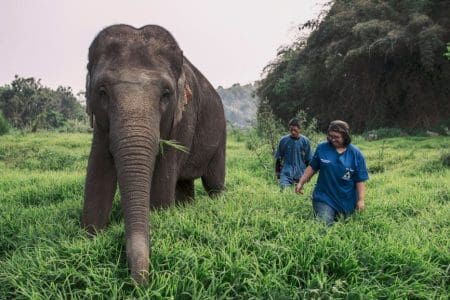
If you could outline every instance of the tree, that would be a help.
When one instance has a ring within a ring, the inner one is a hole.
[[[70,87],[65,87],[59,86],[56,91],[56,93],[60,101],[59,106],[59,111],[65,119],[82,120],[85,116],[85,112],[75,97]]]
[[[85,115],[84,110],[73,94],[71,88],[67,87],[58,87],[56,91],[43,86],[40,82],[40,80],[36,80],[32,77],[28,78],[22,78],[16,75],[11,84],[0,88],[0,108],[4,113],[6,119],[15,127],[21,129],[31,129],[34,131],[41,128],[44,129],[55,128],[63,126],[67,120],[85,120]]]
[[[281,50],[276,60],[266,67],[266,75],[256,91],[260,98],[267,99],[276,116],[286,121],[301,109],[318,119],[320,128],[324,129],[330,120],[337,119],[346,119],[357,132],[377,127],[430,128],[449,118],[450,106],[450,90],[446,87],[450,77],[450,66],[442,55],[445,44],[450,38],[450,25],[449,21],[450,5],[449,1],[365,0],[335,0],[323,19],[306,23],[299,28],[313,30],[308,38],[301,37],[291,46]]]

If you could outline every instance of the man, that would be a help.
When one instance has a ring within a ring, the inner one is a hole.
[[[280,141],[275,155],[276,163],[275,171],[280,184],[281,190],[299,181],[310,161],[312,157],[311,152],[310,141],[304,136],[300,134],[300,124],[298,120],[294,118],[288,123],[289,127],[290,135],[283,136]]]

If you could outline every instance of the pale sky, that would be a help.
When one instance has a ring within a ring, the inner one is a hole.
[[[278,47],[293,43],[299,24],[317,16],[325,0],[230,0],[225,1],[203,0],[129,0],[125,1],[111,0],[0,0],[0,85],[10,84],[16,74],[22,77],[31,77],[40,78],[43,85],[55,88],[60,85],[72,87],[74,93],[84,89],[88,48],[91,42],[99,31],[109,25],[123,23],[138,27],[148,24],[157,24],[169,30],[178,42],[186,57],[202,72],[215,87],[221,85],[226,88],[235,83],[245,84],[261,79],[262,69],[276,57]]]

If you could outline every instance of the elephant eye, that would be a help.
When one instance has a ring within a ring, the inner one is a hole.
[[[171,96],[171,92],[169,88],[164,88],[166,89],[163,89],[161,96],[161,100],[169,100],[167,99]]]
[[[101,87],[97,89],[98,101],[96,101],[99,108],[104,109],[104,110],[108,108],[109,97],[106,88],[102,86],[103,87]]]
[[[107,96],[107,93],[105,88],[104,87],[100,87],[98,90],[98,95],[102,97],[105,96]]]

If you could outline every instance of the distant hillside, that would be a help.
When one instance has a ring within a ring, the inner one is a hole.
[[[256,121],[257,99],[254,92],[255,90],[255,86],[251,84],[241,86],[238,82],[229,88],[218,87],[217,90],[222,100],[224,107],[226,118],[228,122],[235,126],[242,128],[248,127]]]

